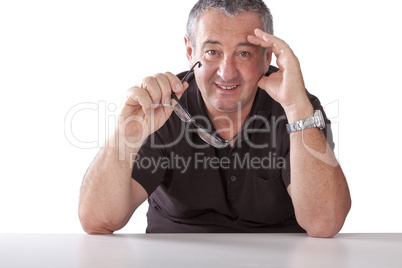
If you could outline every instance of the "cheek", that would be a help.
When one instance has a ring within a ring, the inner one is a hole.
[[[240,63],[236,66],[239,74],[244,82],[256,84],[259,80],[266,72],[266,64],[262,61],[257,62],[259,63],[253,62],[248,64]],[[202,62],[202,67],[196,70],[195,73],[196,80],[198,85],[202,85],[207,86],[211,82],[213,82],[219,68],[219,64],[218,64],[204,60]]]
[[[258,82],[261,77],[265,72],[264,67],[259,65],[258,66],[254,65],[252,66],[248,66],[242,69],[242,78],[243,78],[245,82],[254,83]]]
[[[196,71],[195,75],[197,83],[200,85],[201,84],[206,84],[213,78],[214,74],[214,72],[210,67],[203,63],[202,67]]]

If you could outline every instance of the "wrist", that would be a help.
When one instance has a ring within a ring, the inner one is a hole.
[[[307,101],[301,102],[297,104],[284,108],[288,123],[293,123],[297,121],[305,119],[311,117],[314,113],[314,109],[312,105],[308,99]]]

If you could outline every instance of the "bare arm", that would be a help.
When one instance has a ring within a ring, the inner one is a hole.
[[[81,189],[79,205],[79,216],[83,229],[88,233],[111,233],[125,226],[138,206],[146,200],[148,195],[144,188],[132,178],[132,169],[136,155],[145,139],[164,124],[172,112],[170,105],[170,98],[172,90],[180,97],[189,84],[182,84],[178,78],[170,73],[165,73],[146,78],[138,85],[128,91],[127,98],[121,110],[115,133],[110,137],[93,161],[84,177]]]
[[[290,150],[291,184],[287,187],[294,206],[296,218],[301,227],[305,229],[310,236],[319,237],[331,237],[337,234],[342,227],[351,206],[351,201],[349,191],[345,177],[336,159],[328,145],[322,132],[318,129],[309,129],[290,134]],[[290,47],[282,40],[257,29],[254,34],[248,37],[249,42],[269,49],[276,55],[279,71],[267,77],[262,77],[258,85],[263,89],[284,108],[288,121],[292,123],[310,117],[315,112],[307,96],[299,62]]]
[[[338,233],[341,229],[351,206],[351,199],[346,179],[341,168],[327,142],[323,133],[316,128],[295,132],[290,134],[290,154],[291,176],[291,183],[288,187],[288,191],[292,198],[298,223],[307,231],[310,236],[317,237],[332,237]],[[294,122],[303,118],[308,118],[312,113],[313,107],[304,109],[305,114],[311,111],[310,115],[294,114],[288,116],[290,122]]]
[[[148,195],[142,186],[132,179],[131,174],[132,169],[130,153],[136,153],[139,149],[132,149],[127,152],[127,156],[124,160],[119,160],[119,149],[106,146],[100,150],[100,151],[89,168],[86,174],[82,185],[79,206],[79,215],[83,229],[88,233],[92,234],[97,233],[112,233],[117,230],[122,228],[127,223],[131,216],[138,207],[141,204],[146,200]]]

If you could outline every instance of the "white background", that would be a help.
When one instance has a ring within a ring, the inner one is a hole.
[[[77,215],[79,190],[84,173],[103,142],[108,126],[113,124],[113,107],[120,104],[126,90],[145,76],[167,71],[177,73],[188,68],[185,56],[183,38],[188,12],[196,1],[43,1],[16,1],[0,1],[0,114],[1,118],[0,216],[0,232],[20,233],[27,232],[54,233],[69,233],[82,232]],[[402,232],[401,195],[402,177],[399,171],[402,147],[400,138],[402,128],[398,120],[400,116],[401,64],[402,60],[400,30],[402,22],[398,0],[369,1],[347,0],[331,1],[309,0],[266,0],[273,14],[276,35],[289,43],[300,60],[307,88],[321,99],[334,123],[336,151],[349,183],[353,202],[351,211],[342,232]],[[146,225],[146,205],[142,205],[122,232],[144,232]],[[75,142],[65,136],[65,118],[72,123],[66,134],[75,134]],[[92,108],[72,114],[82,103]],[[95,147],[91,149],[77,148],[84,145]],[[77,140],[88,142],[77,147]]]

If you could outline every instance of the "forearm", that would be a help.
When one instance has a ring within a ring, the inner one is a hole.
[[[79,217],[84,230],[90,233],[110,233],[121,228],[126,224],[137,207],[147,199],[148,193],[138,182],[132,179],[132,169],[136,155],[147,137],[163,126],[172,113],[170,97],[173,91],[179,99],[189,83],[182,83],[179,78],[170,72],[144,78],[139,84],[128,90],[124,104],[121,109],[115,133],[109,139],[96,157],[86,173],[82,186],[79,207]]]
[[[317,129],[308,129],[290,134],[290,158],[291,184],[287,187],[295,209],[296,217],[300,225],[312,236],[333,236],[339,231],[350,208],[350,195],[344,175],[327,143],[323,134]],[[258,86],[263,89],[276,101],[281,104],[286,114],[289,124],[313,116],[314,110],[307,96],[299,61],[287,43],[282,40],[259,29],[255,29],[254,35],[248,35],[248,41],[253,44],[271,50],[275,54],[279,71],[263,77],[258,81]]]
[[[81,189],[79,205],[79,215],[81,223],[85,231],[89,233],[110,233],[121,228],[127,223],[133,212],[132,199],[132,168],[134,157],[138,151],[140,146],[133,148],[114,142],[117,135],[110,138],[99,152],[90,166],[84,177]]]
[[[295,210],[296,217],[300,225],[312,236],[332,237],[341,229],[351,205],[350,196],[346,180],[342,171],[333,153],[328,144],[322,131],[317,128],[313,128],[295,132],[290,134],[290,155],[291,177],[291,184],[289,188]],[[302,119],[309,116],[304,115],[296,115],[292,114],[290,120],[297,121],[296,118]],[[312,113],[312,107],[302,110],[306,113]]]

